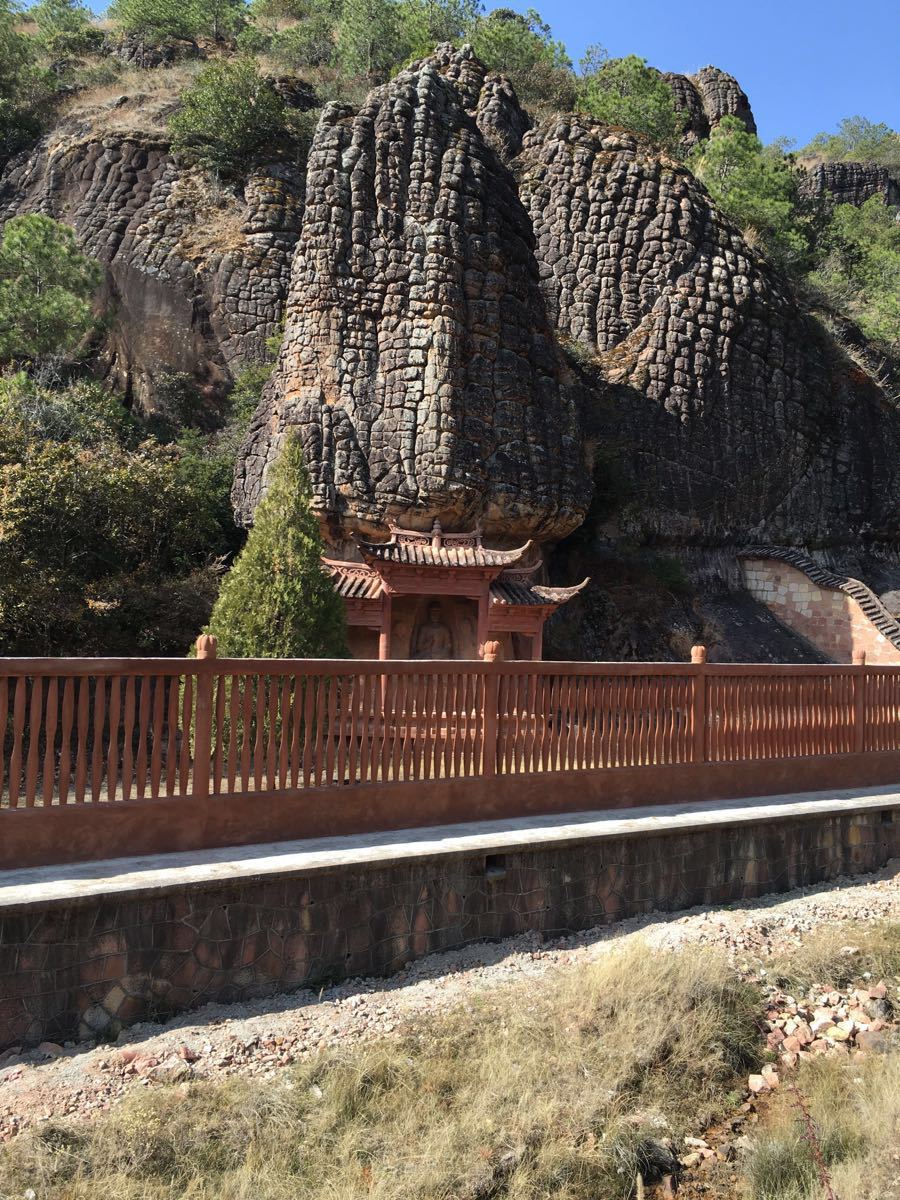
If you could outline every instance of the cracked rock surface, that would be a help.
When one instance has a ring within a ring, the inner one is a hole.
[[[237,510],[248,520],[264,489],[266,473],[289,429],[301,437],[317,510],[323,517],[357,530],[376,527],[387,519],[428,527],[436,516],[447,527],[465,528],[480,519],[491,537],[561,536],[578,526],[585,512],[590,485],[575,395],[539,286],[532,227],[501,154],[516,150],[526,121],[506,80],[490,79],[467,47],[456,53],[445,47],[370,94],[359,112],[333,103],[323,113],[309,154],[305,216],[294,262],[283,347],[276,379],[264,398],[239,458],[234,494]]]
[[[900,205],[900,184],[888,168],[871,163],[849,162],[827,162],[818,164],[809,171],[806,185],[811,194],[829,193],[837,204],[861,205],[874,196],[881,196],[886,204]]]
[[[725,116],[736,116],[750,133],[757,133],[756,126],[748,98],[734,77],[713,66],[706,66],[692,76],[665,72],[664,77],[671,87],[677,109],[687,114],[688,118],[683,140],[687,147],[693,147],[698,141],[705,140]]]
[[[139,406],[152,410],[155,381],[165,372],[184,372],[215,388],[235,370],[264,356],[266,338],[276,332],[281,317],[302,210],[302,179],[297,171],[279,164],[256,171],[246,182],[243,199],[225,190],[212,195],[210,182],[200,172],[177,165],[165,140],[145,134],[79,131],[50,134],[8,164],[0,177],[0,221],[37,211],[73,225],[83,248],[106,267],[106,289],[114,313],[105,351],[111,373]]]
[[[841,357],[825,330],[803,314],[784,280],[715,209],[706,191],[684,167],[652,151],[641,139],[579,116],[563,116],[527,134],[515,167],[534,230],[543,291],[551,319],[595,382],[591,399],[601,455],[611,456],[628,492],[634,534],[676,538],[742,538],[758,531],[798,543],[814,537],[846,539],[857,531],[895,528],[900,491],[894,466],[900,446],[900,423],[877,385],[851,360]]]

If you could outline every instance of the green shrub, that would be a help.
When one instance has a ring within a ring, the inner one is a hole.
[[[224,580],[207,629],[219,639],[220,655],[245,657],[333,657],[347,654],[344,607],[319,561],[324,548],[317,521],[310,508],[308,482],[298,439],[289,437],[277,463],[271,469],[267,494],[256,510],[254,526],[244,548]]]
[[[831,304],[852,316],[867,337],[877,342],[892,354],[900,354],[900,226],[896,211],[885,205],[879,197],[874,197],[861,206],[837,205],[817,245],[819,259],[810,281],[826,295]]]
[[[601,47],[591,47],[582,62],[582,72],[578,89],[579,104],[591,115],[606,123],[623,127],[646,136],[656,143],[670,149],[676,146],[684,125],[684,116],[677,112],[671,88],[659,72],[648,67],[645,60],[634,55],[611,60]]]
[[[246,56],[214,62],[201,71],[193,85],[184,93],[180,110],[170,120],[173,147],[187,157],[223,175],[240,175],[260,158],[270,158],[285,150],[290,140],[284,104],[272,86],[261,74],[255,62]]]

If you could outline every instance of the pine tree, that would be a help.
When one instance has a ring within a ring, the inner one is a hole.
[[[342,657],[347,655],[346,632],[343,605],[319,562],[323,546],[316,518],[309,506],[309,486],[298,438],[290,438],[271,472],[268,492],[256,510],[254,526],[244,548],[223,583],[206,631],[219,639],[219,654],[228,657]]]
[[[8,220],[0,239],[0,362],[36,361],[50,355],[72,353],[95,323],[91,302],[102,277],[99,264],[79,251],[74,232],[70,227],[40,214],[30,214]]]

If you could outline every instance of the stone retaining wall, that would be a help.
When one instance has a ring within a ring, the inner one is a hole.
[[[873,665],[894,665],[900,663],[900,652],[875,626],[854,598],[843,592],[821,587],[800,570],[777,560],[746,559],[743,564],[746,587],[752,596],[763,603],[783,623],[798,633],[834,662],[850,663],[855,652],[865,652],[867,662]]]
[[[555,935],[654,910],[672,911],[703,903],[718,905],[878,868],[900,853],[900,814],[890,807],[650,834],[584,839],[561,845],[512,848],[501,854],[468,853],[439,854],[221,882],[168,887],[141,894],[87,896],[0,907],[0,1046],[115,1035],[120,1027],[141,1020],[161,1018],[213,1001],[239,1001],[349,977],[386,974],[427,953],[532,930]]]

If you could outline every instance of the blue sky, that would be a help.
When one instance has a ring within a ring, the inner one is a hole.
[[[635,52],[660,69],[691,73],[710,63],[734,75],[749,97],[763,141],[786,135],[802,146],[818,131],[834,129],[843,117],[858,114],[900,129],[900,0],[744,0],[611,0],[607,3],[584,3],[579,0],[532,0],[532,4],[507,0],[506,6],[522,11],[535,6],[577,63],[588,43],[600,43],[614,56]],[[502,6],[487,0],[486,8]]]

